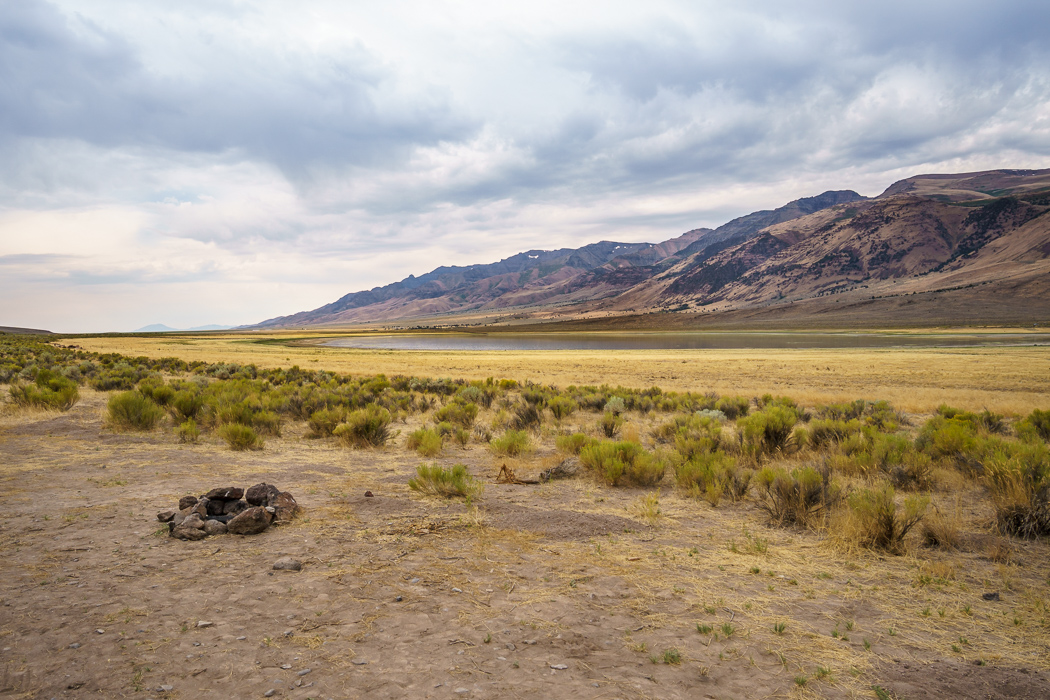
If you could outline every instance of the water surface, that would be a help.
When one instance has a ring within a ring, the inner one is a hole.
[[[346,336],[322,342],[326,347],[369,349],[452,351],[536,351],[559,350],[661,350],[684,349],[806,349],[917,347],[964,347],[1042,345],[1050,343],[1050,334],[997,333],[977,334],[822,333],[818,332],[700,332],[635,333],[431,333]]]

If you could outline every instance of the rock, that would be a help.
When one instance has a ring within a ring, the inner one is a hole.
[[[212,621],[201,620],[197,622],[196,627],[201,628],[205,628],[212,627],[215,623]]]
[[[205,521],[200,515],[195,512],[189,515],[180,523],[179,527],[186,527],[196,529],[203,529]]]
[[[168,524],[174,524],[174,526],[178,526],[189,516],[192,511],[191,508],[187,508],[181,510],[177,512],[173,520]]]
[[[370,498],[374,497],[373,493],[370,490],[365,492],[364,497],[369,498]]]
[[[97,629],[95,630],[96,634],[100,634],[100,635],[105,633],[105,630],[103,629]]]
[[[281,668],[285,670],[288,670],[292,668],[291,664],[284,664],[280,666],[282,667]]]
[[[205,539],[208,535],[205,530],[180,525],[170,530],[170,536],[174,538],[189,541],[197,541]]]
[[[227,523],[227,529],[230,534],[247,535],[260,533],[268,527],[272,518],[271,514],[264,508],[260,507],[252,507],[239,514]]]
[[[247,502],[243,500],[234,500],[230,501],[226,501],[223,510],[223,514],[228,515],[235,515],[246,510],[249,506]]]
[[[208,516],[221,516],[224,512],[225,501],[208,499],[206,508]]]
[[[226,524],[217,520],[211,519],[205,521],[204,530],[207,535],[212,536],[226,534],[228,529]]]
[[[277,522],[287,522],[293,519],[300,509],[291,493],[287,492],[279,492],[270,499],[269,506],[276,508],[275,518]]]
[[[169,522],[173,520],[177,516],[177,512],[171,509],[163,511],[157,513],[157,517],[158,521],[163,522]]]
[[[550,664],[550,668],[554,670],[565,670],[569,667],[568,666],[564,664]]]
[[[312,669],[308,668],[301,670],[298,672],[298,676],[302,677],[310,673],[311,673]]]
[[[244,496],[248,504],[254,506],[261,506],[268,505],[271,495],[275,495],[281,491],[277,487],[264,482],[253,486],[248,489]]]
[[[269,697],[273,697],[275,693],[275,689],[270,689],[263,693],[263,696],[269,698]]]
[[[213,489],[207,493],[205,497],[212,500],[233,501],[241,499],[244,494],[244,489],[236,487],[222,487]]]
[[[69,645],[70,650],[71,649],[76,649],[80,648],[81,645],[78,643],[73,643]]]
[[[564,460],[558,465],[540,473],[540,481],[544,482],[556,479],[569,478],[575,475],[579,469],[581,463],[577,457],[573,456]]]
[[[365,660],[355,659],[351,662],[355,665],[367,665],[368,663],[369,662]]]
[[[199,514],[204,519],[208,514],[208,508],[210,501],[207,499],[200,499],[197,503],[191,510],[191,512]]]
[[[158,691],[163,692],[170,692],[175,688],[171,685],[161,685],[159,686],[158,687]]]
[[[302,563],[297,559],[290,557],[282,557],[275,562],[272,567],[274,570],[295,571],[301,571],[302,567]]]
[[[1000,601],[1000,595],[998,591],[995,592],[981,594],[984,601]]]
[[[196,505],[198,501],[197,497],[193,496],[185,496],[179,499],[179,510],[183,510],[187,509],[192,508]]]

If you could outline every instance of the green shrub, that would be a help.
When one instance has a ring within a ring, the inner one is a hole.
[[[440,453],[443,445],[443,441],[441,435],[435,430],[427,428],[421,428],[409,434],[406,444],[408,448],[414,450],[423,457],[432,457]]]
[[[861,431],[862,425],[858,420],[854,419],[847,421],[836,419],[822,419],[811,421],[808,426],[809,440],[810,444],[817,448],[826,447],[842,441],[848,437]]]
[[[1013,448],[1010,454],[998,454],[987,462],[985,481],[989,490],[996,513],[997,526],[1001,533],[1026,538],[1050,535],[1050,451],[1044,444],[1019,445]]]
[[[867,405],[863,398],[852,402],[825,405],[817,407],[817,413],[821,416],[836,422],[843,423],[847,421],[859,419],[864,413]]]
[[[1019,436],[1028,441],[1039,439],[1050,442],[1050,410],[1044,411],[1035,408],[1030,415],[1018,422],[1016,427]]]
[[[204,398],[198,392],[184,389],[176,392],[169,402],[168,407],[175,419],[180,422],[183,422],[190,419],[196,420],[198,417],[204,405]]]
[[[819,527],[824,524],[832,508],[841,499],[841,490],[831,477],[831,470],[826,466],[819,470],[810,466],[801,466],[789,472],[781,468],[766,467],[759,471],[756,478],[762,497],[762,506],[768,514],[772,525],[799,525],[805,527]]]
[[[530,439],[528,433],[524,431],[514,430],[508,430],[501,436],[490,441],[489,446],[494,454],[506,456],[516,456],[527,453],[532,448]]]
[[[115,427],[122,429],[135,430],[151,430],[165,416],[164,411],[151,400],[139,392],[132,390],[113,395],[109,400],[107,405],[109,422]]]
[[[276,412],[268,410],[255,412],[251,418],[251,424],[254,429],[260,433],[277,437],[281,435],[282,418]]]
[[[583,448],[594,441],[582,433],[574,433],[570,435],[561,435],[556,437],[555,443],[557,449],[563,452],[578,455]]]
[[[435,464],[431,466],[422,463],[417,469],[417,476],[410,479],[408,483],[410,488],[424,494],[448,497],[463,497],[474,498],[481,494],[483,485],[468,474],[465,465],[457,464],[447,469]]]
[[[435,419],[439,422],[448,422],[468,429],[472,428],[477,417],[479,410],[477,404],[471,402],[458,400],[455,400],[440,409],[435,413]]]
[[[793,429],[798,419],[798,415],[795,409],[784,405],[774,404],[763,410],[738,419],[737,425],[742,445],[745,450],[755,455],[785,450],[789,444]]]
[[[678,487],[695,497],[704,497],[712,506],[717,506],[724,495],[735,501],[743,498],[746,494],[753,475],[753,470],[739,468],[736,459],[720,451],[699,453],[688,459],[677,464],[674,468],[675,480]]]
[[[541,424],[541,415],[542,407],[537,404],[523,403],[514,407],[514,415],[510,422],[514,429],[519,430],[524,430],[536,427]]]
[[[750,404],[749,400],[743,397],[737,396],[733,397],[722,397],[716,401],[714,408],[720,411],[730,420],[734,420],[742,416],[748,415]]]
[[[586,467],[595,471],[609,485],[616,486],[625,481],[640,486],[651,486],[662,480],[668,464],[664,458],[655,456],[645,451],[640,444],[628,441],[613,442],[604,441],[591,444],[582,448],[580,454],[581,463]]]
[[[910,529],[920,522],[924,516],[930,500],[927,495],[912,495],[905,498],[902,510],[896,505],[894,489],[887,483],[880,487],[861,489],[850,494],[844,520],[837,534],[849,543],[872,549],[898,554],[904,552],[904,539]]]
[[[375,404],[370,404],[363,409],[350,412],[347,416],[346,423],[339,426],[333,430],[333,435],[347,446],[362,447],[381,447],[386,443],[390,436],[389,426],[391,422],[391,414],[387,409]]]
[[[618,416],[626,411],[626,405],[624,399],[618,396],[610,397],[605,404],[603,410],[606,413],[611,413]]]
[[[940,414],[932,418],[923,426],[916,441],[916,447],[935,459],[959,460],[974,451],[978,443],[973,423],[964,419],[948,418]]]
[[[312,436],[322,438],[331,436],[338,425],[345,419],[346,413],[342,407],[335,408],[325,408],[317,410],[311,413],[307,422]]]
[[[549,400],[547,407],[555,418],[560,421],[569,416],[577,410],[578,406],[576,402],[570,399],[559,396]]]
[[[176,430],[176,435],[180,443],[196,443],[200,435],[200,431],[195,421],[191,418],[183,422]]]
[[[602,432],[607,438],[611,438],[615,436],[624,422],[623,418],[613,412],[605,412],[599,422],[599,426]]]
[[[236,451],[253,450],[259,450],[263,448],[264,444],[262,439],[251,427],[238,423],[227,423],[219,428],[218,435],[227,442],[229,448]]]
[[[76,382],[52,371],[47,369],[41,369],[37,373],[33,384],[12,384],[9,390],[12,400],[16,405],[57,410],[68,410],[74,406],[79,399],[79,392]]]

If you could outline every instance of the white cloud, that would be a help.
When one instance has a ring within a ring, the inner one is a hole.
[[[285,2],[64,0],[4,3],[0,24],[0,288],[20,300],[0,321],[66,329],[131,328],[147,324],[245,323],[317,306],[341,295],[448,264],[487,262],[529,248],[576,246],[599,239],[656,240],[828,189],[852,188],[869,195],[917,171],[1050,166],[1050,48],[1044,36],[1050,7],[1038,2],[885,2],[880,4],[653,2],[567,3]]]

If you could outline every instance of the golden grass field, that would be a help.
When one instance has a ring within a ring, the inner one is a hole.
[[[789,395],[805,405],[855,399],[888,400],[903,411],[929,413],[942,403],[1020,415],[1050,405],[1050,347],[965,348],[961,349],[913,348],[799,350],[668,350],[497,352],[386,351],[320,347],[309,344],[333,334],[246,334],[151,337],[81,337],[74,341],[88,350],[154,357],[177,357],[189,361],[253,363],[261,367],[299,367],[362,374],[407,375],[480,379],[492,376],[560,386],[609,384],[640,388],[655,385],[665,390],[711,391],[749,396],[766,394]],[[279,339],[295,344],[264,344]]]

